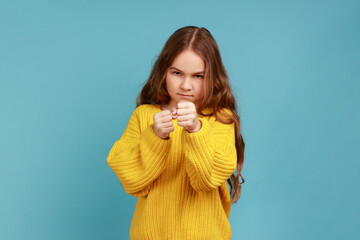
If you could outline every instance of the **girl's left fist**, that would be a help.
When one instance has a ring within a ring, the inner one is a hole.
[[[196,108],[194,103],[187,101],[177,102],[177,108],[176,112],[177,116],[177,123],[180,127],[181,126],[187,130],[188,132],[193,133],[199,131],[201,128],[201,123],[198,118]]]

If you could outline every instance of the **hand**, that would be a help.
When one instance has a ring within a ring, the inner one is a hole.
[[[175,128],[174,128],[172,120],[173,119],[175,114],[176,114],[176,110],[173,111],[173,115],[169,110],[165,110],[154,114],[153,119],[154,124],[153,125],[154,132],[161,138],[164,139],[169,139],[170,132],[174,131]]]
[[[176,112],[177,116],[177,123],[180,127],[181,126],[187,130],[188,132],[193,133],[199,131],[201,128],[201,123],[198,118],[196,108],[194,103],[187,101],[177,102],[177,108]]]

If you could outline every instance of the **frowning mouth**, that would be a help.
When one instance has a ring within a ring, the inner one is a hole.
[[[192,97],[192,95],[189,95],[179,94],[180,96],[187,97]]]

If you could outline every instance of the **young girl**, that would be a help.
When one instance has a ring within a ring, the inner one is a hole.
[[[245,182],[241,174],[244,157],[244,142],[240,132],[240,119],[236,112],[236,101],[232,94],[225,69],[215,40],[207,29],[189,26],[177,30],[171,35],[154,65],[150,77],[138,97],[136,107],[121,138],[115,142],[107,158],[107,162],[119,179],[127,193],[138,198],[130,229],[130,239],[231,239],[231,227],[228,220],[232,203],[236,203],[241,194],[241,183]],[[237,175],[233,174],[237,167]],[[226,183],[230,183],[230,191]],[[239,183],[239,176],[243,180]]]

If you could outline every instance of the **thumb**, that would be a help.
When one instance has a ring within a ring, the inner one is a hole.
[[[171,110],[172,118],[175,119],[176,119],[177,115],[176,108],[174,108]]]

